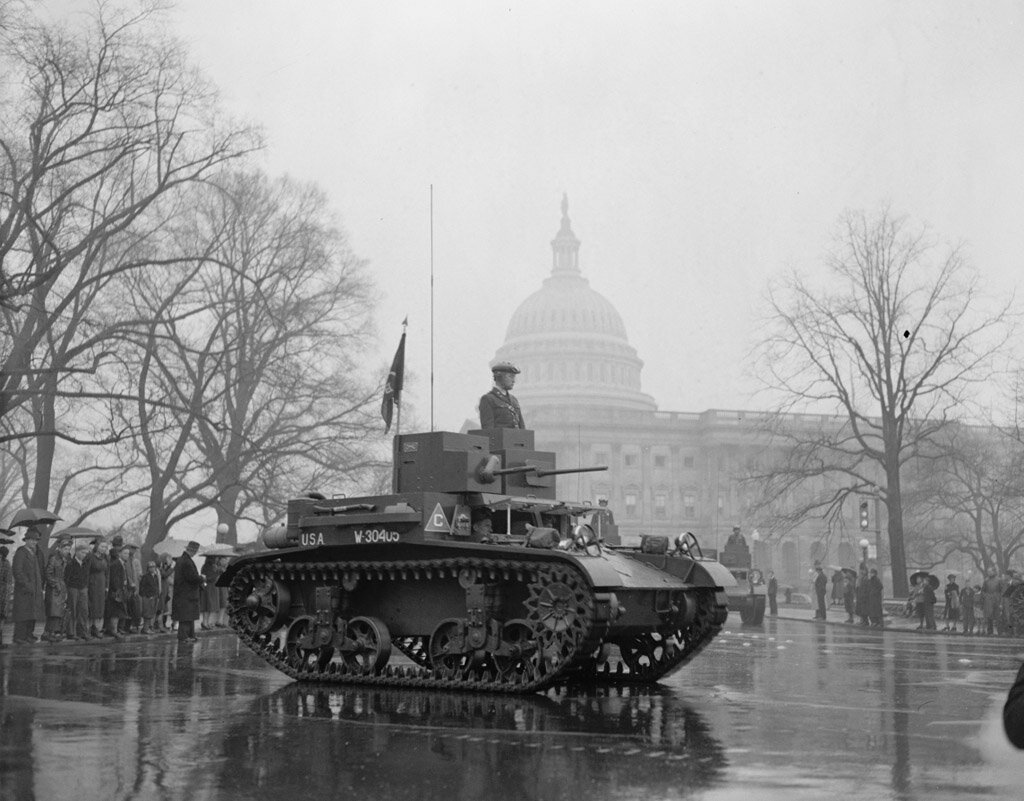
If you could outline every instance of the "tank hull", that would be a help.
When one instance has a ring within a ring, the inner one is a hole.
[[[235,560],[219,581],[228,586],[230,623],[245,644],[282,672],[303,681],[517,692],[529,692],[570,681],[641,684],[657,681],[686,664],[712,640],[726,619],[727,609],[720,566],[680,556],[657,556],[603,548],[594,556],[516,546],[453,542],[309,547],[266,552]],[[396,666],[395,650],[408,657]]]
[[[315,493],[289,502],[287,524],[264,537],[267,550],[234,560],[217,582],[228,587],[228,620],[243,642],[279,670],[302,681],[516,692],[530,692],[568,681],[652,683],[685,665],[715,637],[727,617],[726,587],[736,584],[729,572],[717,563],[691,557],[690,547],[655,538],[641,549],[609,547],[588,523],[600,509],[587,503],[555,499],[555,455],[533,450],[532,431],[493,430],[469,434],[434,432],[396,437],[392,494],[330,499]]]

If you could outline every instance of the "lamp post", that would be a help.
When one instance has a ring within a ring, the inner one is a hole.
[[[868,549],[870,544],[867,538],[862,538],[858,543],[862,551],[862,561],[861,566],[866,571],[868,567]]]
[[[758,530],[754,529],[752,532],[751,537],[754,544],[754,552],[753,565],[751,566],[758,567],[761,563],[760,544],[761,536]]]

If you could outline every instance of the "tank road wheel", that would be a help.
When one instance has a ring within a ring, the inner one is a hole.
[[[439,673],[444,676],[450,675],[467,667],[470,662],[470,655],[466,650],[466,640],[461,622],[457,619],[449,619],[441,622],[435,629],[430,639],[429,646],[429,657],[431,666]]]
[[[493,653],[492,658],[498,673],[504,680],[519,684],[532,681],[540,677],[540,667],[539,652],[534,631],[525,620],[516,619],[506,622],[501,631],[502,652]]]
[[[673,638],[666,638],[662,633],[655,631],[639,634],[627,641],[619,644],[621,657],[629,669],[633,679],[641,681],[653,680],[664,673],[666,664],[670,662],[679,650]]]
[[[593,612],[593,599],[589,588],[581,577],[573,570],[548,568],[540,571],[537,579],[529,587],[530,594],[525,603],[527,614],[526,624],[530,627],[539,650],[538,671],[544,674],[560,668],[577,656],[577,650],[585,643],[592,624]]]
[[[284,652],[286,661],[298,671],[304,671],[311,670],[319,673],[330,663],[334,650],[331,646],[323,647],[312,644],[312,637],[315,627],[315,620],[310,616],[301,616],[293,621],[288,627],[285,636]]]
[[[282,582],[266,577],[260,577],[252,570],[242,570],[233,578],[229,587],[229,616],[236,628],[251,636],[266,634],[282,624],[287,618],[291,600],[289,588]]]
[[[356,617],[349,621],[347,627],[347,639],[352,645],[342,651],[344,662],[351,672],[367,675],[379,672],[388,662],[391,652],[391,636],[384,621],[374,617]]]

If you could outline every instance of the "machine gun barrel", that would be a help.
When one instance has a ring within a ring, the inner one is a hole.
[[[492,470],[492,475],[504,475],[533,472],[539,469],[533,465],[524,465],[520,466],[517,466]]]
[[[604,471],[608,470],[608,466],[594,466],[590,467],[571,468],[542,470],[537,470],[537,477],[543,477],[553,475],[557,475],[578,473]]]

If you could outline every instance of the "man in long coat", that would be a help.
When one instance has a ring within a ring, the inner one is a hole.
[[[815,619],[822,620],[826,620],[826,595],[828,580],[824,573],[820,563],[815,563],[815,576],[813,582],[816,598],[816,602],[817,606],[815,615]]]
[[[45,619],[44,596],[42,577],[39,560],[36,554],[40,533],[33,525],[25,531],[23,545],[16,550],[12,562],[12,571],[14,582],[13,614],[14,628],[13,643],[24,644],[34,642],[38,639],[34,634],[36,621]]]
[[[878,575],[877,569],[871,568],[868,582],[868,603],[867,605],[868,615],[871,625],[877,627],[883,627],[884,623],[883,590],[883,585],[881,580]]]
[[[195,621],[200,617],[200,593],[202,586],[202,579],[193,559],[198,551],[199,543],[190,541],[181,557],[177,561],[173,576],[172,619],[178,622],[178,642],[196,642],[194,627]]]

